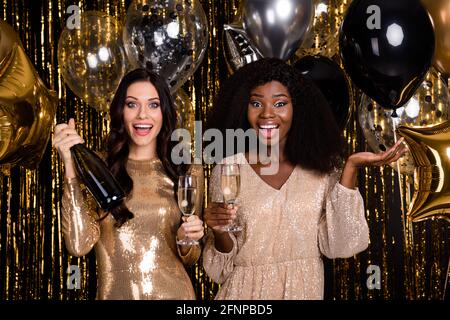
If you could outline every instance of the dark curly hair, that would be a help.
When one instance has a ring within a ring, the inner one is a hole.
[[[344,141],[340,130],[324,96],[313,82],[303,77],[295,68],[276,58],[264,58],[243,67],[225,81],[216,98],[214,107],[208,117],[207,128],[214,128],[220,130],[225,137],[225,129],[240,129],[247,130],[251,127],[247,117],[247,112],[251,91],[256,87],[272,81],[277,81],[286,86],[292,99],[293,111],[292,124],[286,142],[285,155],[292,164],[321,173],[330,173],[337,168],[341,167],[344,153]]]
[[[119,85],[111,104],[109,112],[110,118],[110,131],[106,140],[106,150],[107,154],[106,161],[109,169],[121,185],[127,196],[131,194],[133,187],[133,182],[126,169],[126,165],[129,154],[129,147],[130,137],[124,125],[123,114],[127,90],[130,85],[136,82],[143,81],[148,81],[154,85],[158,93],[160,101],[160,105],[163,118],[163,124],[157,138],[157,154],[162,163],[166,173],[170,179],[174,182],[174,192],[177,185],[176,181],[178,176],[183,173],[184,167],[175,165],[171,160],[170,154],[175,143],[171,141],[171,136],[176,126],[177,119],[176,110],[169,89],[165,81],[158,75],[146,69],[140,68],[132,71],[124,76]],[[123,203],[110,211],[116,221],[116,226],[119,227],[128,220],[133,218],[133,213],[130,212],[124,203]]]

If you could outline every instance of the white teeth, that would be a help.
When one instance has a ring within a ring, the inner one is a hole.
[[[135,125],[133,126],[137,129],[150,129],[154,126],[150,125]]]
[[[259,127],[262,129],[274,129],[278,128],[278,125],[260,125]]]

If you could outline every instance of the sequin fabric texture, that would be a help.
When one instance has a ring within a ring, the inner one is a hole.
[[[236,221],[244,230],[231,236],[234,243],[232,251],[228,253],[219,252],[214,245],[214,235],[211,229],[207,234],[203,257],[203,265],[208,275],[216,282],[222,284],[215,299],[323,299],[324,285],[324,272],[322,255],[332,258],[349,257],[362,251],[368,246],[369,236],[367,223],[364,214],[364,206],[362,197],[358,190],[346,188],[338,182],[339,172],[321,176],[297,166],[283,186],[278,190],[269,185],[251,168],[244,155],[241,153],[225,159],[227,163],[234,162],[240,164],[241,180],[241,189],[237,202],[240,206]],[[220,188],[220,164],[213,169],[210,184],[211,201],[222,202],[223,197]]]
[[[127,160],[127,170],[133,181],[132,195],[125,201],[134,217],[119,228],[114,226],[115,219],[110,215],[99,222],[99,217],[105,214],[100,210],[99,214],[94,200],[82,187],[78,178],[66,179],[62,201],[63,231],[64,240],[69,253],[75,256],[84,256],[95,246],[97,262],[97,299],[195,299],[194,291],[189,277],[183,265],[192,265],[198,260],[201,250],[199,246],[192,246],[186,255],[182,256],[176,243],[176,233],[180,223],[181,214],[176,202],[173,189],[173,183],[166,175],[160,159],[151,160]],[[203,176],[203,171],[197,167],[192,170],[192,174]],[[203,191],[199,189],[198,196],[201,197]],[[196,202],[201,205],[200,199]]]

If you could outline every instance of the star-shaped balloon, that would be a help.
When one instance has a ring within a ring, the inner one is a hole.
[[[29,169],[36,169],[41,160],[49,140],[58,101],[56,92],[47,89],[26,53],[19,38],[14,29],[4,21],[0,19],[0,166],[20,165]]]
[[[434,217],[438,218],[442,218],[450,222],[450,121],[445,122],[431,127],[417,128],[401,126],[398,129],[398,133],[405,138],[416,165],[414,176],[414,182],[415,192],[409,208],[408,217],[414,222],[420,221]]]

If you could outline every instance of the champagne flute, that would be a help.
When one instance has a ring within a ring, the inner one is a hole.
[[[239,164],[223,164],[221,168],[221,188],[223,195],[224,201],[227,205],[231,204],[233,208],[237,198],[240,191],[240,179]],[[225,226],[223,230],[230,232],[237,232],[242,231],[242,227],[237,225],[233,222],[231,225]]]
[[[197,180],[195,176],[189,175],[180,176],[178,180],[178,191],[177,195],[178,201],[178,205],[184,217],[192,216],[195,212],[197,195]],[[177,240],[177,244],[187,246],[200,244],[197,240],[189,239],[186,233],[184,239]]]

